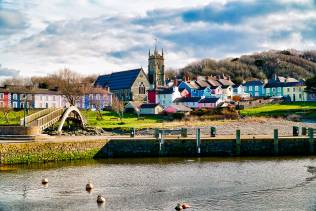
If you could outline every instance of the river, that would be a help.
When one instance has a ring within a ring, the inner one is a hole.
[[[192,158],[188,159],[180,158],[124,159],[117,159],[51,163],[41,164],[7,166],[1,167],[0,176],[0,210],[133,210],[173,210],[178,202],[186,202],[192,206],[191,210],[316,210],[316,169],[307,166],[316,166],[316,157],[295,158],[289,157],[287,158]],[[99,193],[107,199],[105,204],[98,206],[95,199]],[[96,186],[91,193],[85,192],[85,185],[89,180]],[[42,177],[47,177],[49,181],[47,186],[42,186],[41,181]]]

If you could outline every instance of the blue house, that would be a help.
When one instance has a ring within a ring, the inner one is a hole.
[[[249,94],[250,96],[255,97],[260,97],[265,96],[265,94],[264,83],[262,81],[258,80],[254,80],[252,81],[248,81],[243,84],[244,90],[244,92]]]
[[[204,92],[205,88],[201,87],[194,81],[186,82],[184,81],[180,83],[178,87],[180,92],[185,89],[189,92],[191,97],[200,97],[204,96]]]

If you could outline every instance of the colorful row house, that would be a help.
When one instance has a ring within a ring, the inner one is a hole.
[[[25,107],[30,108],[44,109],[45,108],[54,108],[67,107],[70,105],[66,99],[60,92],[53,90],[35,88],[20,86],[14,86],[8,85],[0,88],[0,107],[6,107],[16,109],[21,109]],[[83,109],[91,109],[93,108],[98,109],[102,109],[111,105],[112,103],[112,95],[110,92],[102,93],[93,93],[93,90],[92,93],[88,95],[80,97],[80,99],[77,104],[78,108]]]
[[[242,84],[245,93],[246,93],[250,95],[250,97],[261,97],[265,96],[265,90],[264,83],[262,81],[258,80],[251,80],[253,81],[248,81]]]
[[[307,94],[305,91],[306,86],[305,85],[303,81],[298,81],[296,82],[275,82],[269,83],[265,85],[265,90],[266,96],[273,97],[283,97],[287,100],[293,102],[303,101],[307,101]]]

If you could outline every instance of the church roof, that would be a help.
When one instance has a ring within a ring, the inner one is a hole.
[[[110,87],[110,91],[111,90],[128,89],[131,88],[131,87],[139,74],[142,70],[140,67],[139,69],[135,69],[117,72],[105,75],[100,75],[95,82],[95,86],[106,87]]]

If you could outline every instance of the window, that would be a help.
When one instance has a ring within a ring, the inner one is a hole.
[[[142,81],[141,84],[139,86],[139,94],[145,94],[145,87]]]
[[[259,89],[259,87],[257,86],[255,86],[255,91],[258,91]]]
[[[46,97],[46,101],[50,100],[49,99],[47,95]]]
[[[4,98],[4,94],[2,93],[0,93],[0,99],[3,99]]]
[[[287,88],[287,91],[290,92],[290,88]]]
[[[299,94],[299,99],[303,98],[302,97],[302,94]]]
[[[13,94],[13,99],[16,100],[17,100],[17,94]]]
[[[252,91],[252,86],[249,86],[249,91]]]
[[[18,107],[17,104],[18,106],[17,102],[13,102],[13,108],[17,108]]]
[[[0,102],[0,108],[3,108],[4,107],[4,103],[2,102]]]

